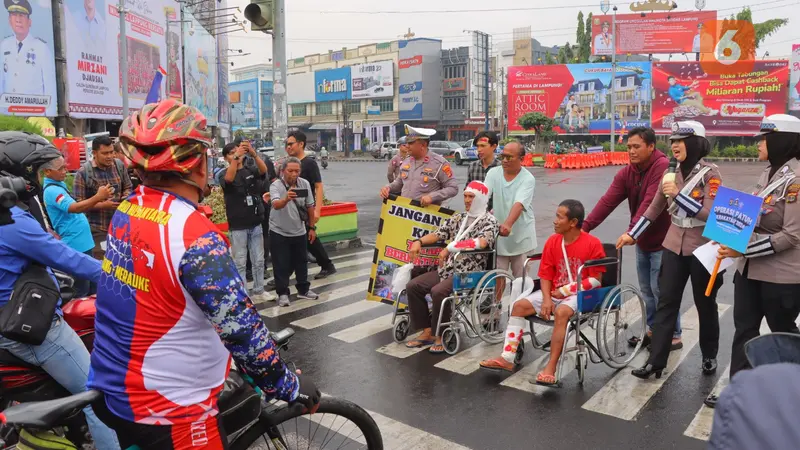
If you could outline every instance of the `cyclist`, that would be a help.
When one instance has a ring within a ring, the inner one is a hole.
[[[97,297],[96,335],[88,385],[104,393],[106,398],[94,405],[99,417],[116,430],[122,447],[169,449],[225,449],[227,444],[216,403],[229,370],[231,355],[239,368],[254,379],[267,397],[301,403],[310,411],[315,411],[321,396],[314,383],[304,376],[292,373],[280,359],[267,329],[249,298],[232,258],[226,237],[196,209],[208,180],[206,151],[213,141],[204,116],[194,108],[171,99],[147,105],[124,121],[119,134],[126,154],[143,182],[119,207],[112,219]]]

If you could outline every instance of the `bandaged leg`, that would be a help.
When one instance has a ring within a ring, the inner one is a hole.
[[[505,332],[505,338],[501,357],[508,362],[513,362],[520,342],[522,341],[524,332],[527,327],[527,322],[526,317],[535,313],[537,305],[541,306],[542,296],[540,290],[532,293],[528,292],[524,292],[526,295],[517,299],[512,306],[507,328]]]

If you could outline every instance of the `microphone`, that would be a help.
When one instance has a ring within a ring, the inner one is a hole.
[[[670,160],[668,169],[667,173],[663,176],[662,183],[670,182],[674,183],[676,176],[677,169],[678,163],[677,159],[673,157]],[[670,196],[664,195],[668,198]]]

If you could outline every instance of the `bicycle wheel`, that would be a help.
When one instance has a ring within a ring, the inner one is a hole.
[[[316,414],[306,414],[299,405],[290,406],[282,402],[271,403],[262,411],[260,421],[231,443],[231,450],[288,450],[311,449],[384,450],[380,430],[372,417],[364,409],[349,401],[332,397],[323,397]]]

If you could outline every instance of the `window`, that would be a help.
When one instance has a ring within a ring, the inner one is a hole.
[[[346,113],[350,114],[359,113],[361,112],[361,101],[359,100],[354,100],[352,101],[346,101],[344,107],[345,105],[345,109]]]
[[[617,88],[621,88],[621,78],[616,78],[615,81],[615,87]]]
[[[300,116],[304,116],[308,115],[307,112],[307,104],[293,104],[295,105],[290,105],[291,107],[291,115],[294,117]]]
[[[381,112],[393,112],[393,98],[387,98],[385,99],[376,99],[372,100],[372,106],[376,106],[380,107]]]
[[[316,115],[332,115],[333,113],[333,107],[332,103],[328,102],[324,103],[317,103],[316,106]]]

